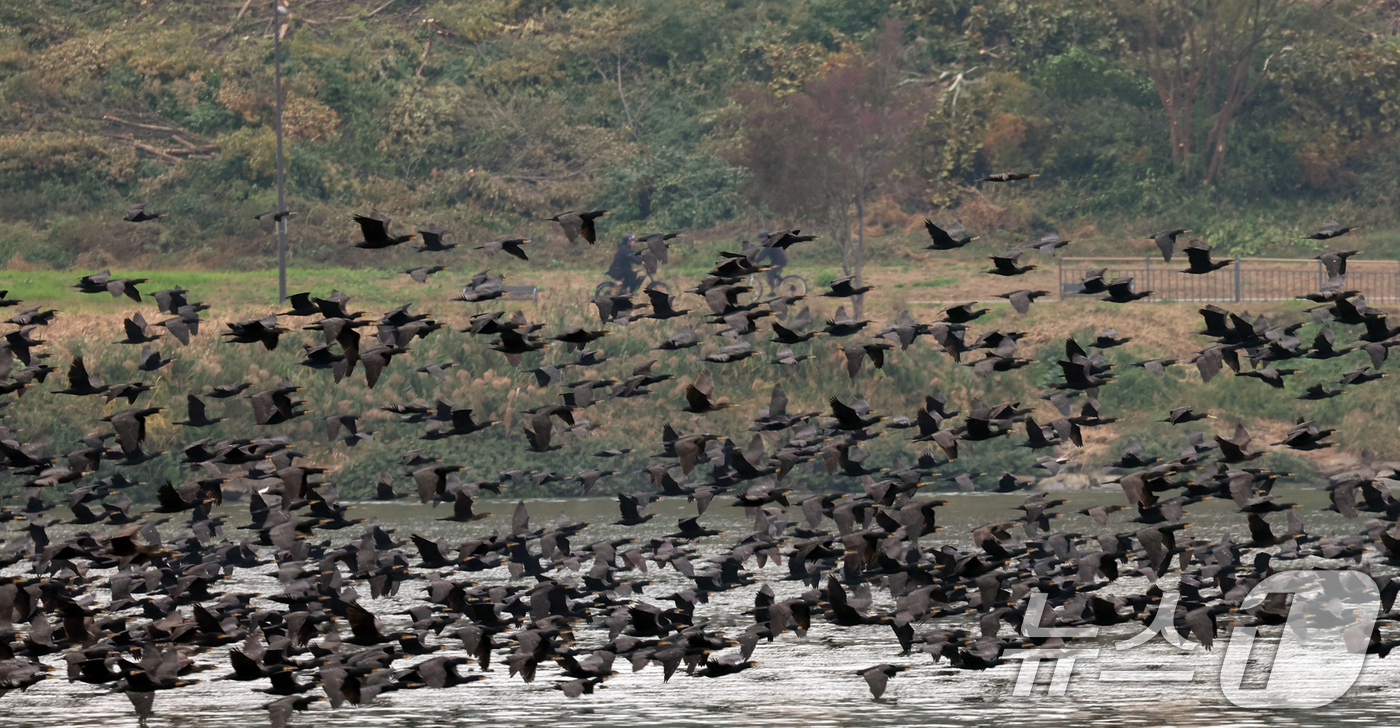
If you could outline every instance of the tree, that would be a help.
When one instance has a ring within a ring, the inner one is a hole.
[[[1151,79],[1167,118],[1173,164],[1189,179],[1198,178],[1203,185],[1211,185],[1223,168],[1228,135],[1241,109],[1265,77],[1272,56],[1264,57],[1286,12],[1298,0],[1117,0],[1115,6],[1128,37],[1131,56]]]
[[[919,84],[902,84],[902,24],[896,20],[886,20],[869,53],[851,47],[836,55],[799,91],[779,97],[767,90],[749,88],[736,95],[742,108],[742,145],[734,160],[749,170],[752,191],[774,211],[790,218],[812,220],[831,233],[841,251],[843,271],[860,285],[865,258],[865,227],[867,202],[884,187],[900,180],[912,167],[913,155],[906,154],[909,136],[926,121],[929,97]],[[857,297],[853,304],[857,316],[861,316],[863,301]]]

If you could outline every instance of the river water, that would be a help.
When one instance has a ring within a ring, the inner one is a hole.
[[[805,639],[789,633],[755,650],[756,668],[717,680],[687,676],[682,669],[667,683],[656,665],[635,673],[620,658],[616,675],[594,694],[572,699],[549,687],[560,676],[554,664],[542,664],[533,685],[511,677],[498,656],[485,680],[453,689],[399,691],[380,696],[370,705],[332,710],[323,701],[291,719],[294,726],[625,726],[985,726],[1098,725],[1111,726],[1400,725],[1400,654],[1385,661],[1370,655],[1357,685],[1335,702],[1320,709],[1257,711],[1236,708],[1224,698],[1217,677],[1225,640],[1218,640],[1213,652],[1177,650],[1158,637],[1143,647],[1116,653],[1113,644],[1142,630],[1137,623],[1104,628],[1098,638],[1099,657],[1078,661],[1064,696],[1048,695],[1052,662],[1043,664],[1031,696],[1012,695],[1021,666],[1014,662],[981,672],[956,670],[919,652],[903,657],[888,626],[838,627],[816,620]],[[61,656],[48,656],[56,677],[0,699],[5,728],[28,726],[109,727],[138,725],[126,696],[80,682],[68,683]],[[195,657],[218,669],[198,674],[199,685],[158,693],[151,726],[266,726],[268,714],[258,707],[272,697],[251,691],[252,684],[209,679],[228,672],[225,647]],[[574,521],[595,524],[573,540],[574,546],[627,536],[645,539],[673,532],[677,518],[694,514],[693,505],[668,499],[651,507],[658,517],[637,528],[610,525],[619,515],[613,498],[527,501],[536,529],[563,512]],[[481,502],[495,516],[468,525],[436,521],[449,511],[416,504],[356,504],[349,516],[377,520],[406,539],[410,532],[456,543],[508,527],[514,501]],[[925,547],[947,543],[970,549],[969,530],[984,523],[1012,520],[1022,496],[949,494],[938,515],[943,530],[920,540]],[[742,632],[749,624],[757,584],[714,595],[695,612],[713,631]],[[1365,517],[1349,522],[1334,513],[1317,511],[1328,502],[1321,491],[1279,488],[1283,500],[1301,503],[1298,513],[1313,535],[1360,533]],[[1105,529],[1073,511],[1095,504],[1123,502],[1117,491],[1058,493],[1069,500],[1054,528],[1087,534],[1138,529],[1119,512]],[[1218,539],[1224,533],[1245,534],[1244,519],[1228,501],[1208,501],[1188,509],[1192,537]],[[706,555],[720,554],[752,527],[742,511],[721,496],[701,520],[728,533],[699,542]],[[400,613],[419,600],[426,582],[409,579],[396,596],[360,601],[384,622],[384,632],[408,628],[410,619]],[[1192,682],[1130,683],[1099,680],[1101,670],[1193,668]],[[643,600],[670,607],[664,596],[693,584],[670,569],[659,570],[652,563]],[[274,570],[264,567],[261,574],[241,572],[216,587],[227,592],[279,592]],[[874,701],[858,671],[884,662],[913,668],[893,678],[883,699]],[[751,574],[771,585],[781,599],[799,594],[806,587],[784,580],[788,567],[771,563],[761,570],[750,559]],[[608,641],[605,628],[578,623],[574,633],[583,651]],[[923,623],[917,632],[936,626],[976,629],[975,615]],[[482,583],[507,583],[509,575],[503,569],[454,576]],[[1148,586],[1144,579],[1123,576],[1110,592],[1140,592]],[[247,522],[246,507],[225,505],[233,527]],[[459,655],[460,642],[450,637],[438,655]],[[876,612],[891,606],[883,590],[876,589]],[[331,538],[339,542],[360,532],[347,528]],[[397,660],[396,669],[426,657]],[[1395,571],[1377,564],[1376,574]]]

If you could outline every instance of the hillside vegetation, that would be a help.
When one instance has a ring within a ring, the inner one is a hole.
[[[611,208],[605,238],[629,229],[675,229],[709,240],[733,239],[761,226],[820,227],[826,239],[804,254],[835,267],[855,223],[874,240],[914,241],[926,214],[1001,243],[1057,229],[1094,255],[1145,252],[1143,236],[1160,227],[1191,227],[1230,255],[1315,255],[1302,236],[1329,215],[1360,226],[1368,257],[1395,252],[1400,106],[1400,16],[1393,1],[1093,0],[818,0],[572,1],[532,0],[292,0],[283,48],[292,252],[298,265],[397,266],[410,254],[373,258],[348,249],[349,211],[384,210],[404,225],[439,223],[468,243],[514,232],[534,237],[559,269],[597,261],[596,255],[565,247],[544,219],[565,208]],[[268,4],[113,0],[55,0],[0,7],[0,261],[20,269],[123,265],[224,267],[267,264],[274,244],[251,218],[274,207],[272,44]],[[863,66],[885,71],[892,97],[861,101],[899,112],[901,140],[861,184],[861,215],[849,215],[845,196],[822,202],[808,175],[786,173],[752,146],[757,140],[814,169],[848,169],[850,160],[823,146],[820,124],[857,123],[862,117],[794,113],[806,99],[840,91]],[[1038,171],[1043,177],[1010,189],[971,185],[986,172]],[[134,200],[169,214],[158,226],[129,226],[119,219]],[[788,133],[763,136],[763,119],[786,118]]]

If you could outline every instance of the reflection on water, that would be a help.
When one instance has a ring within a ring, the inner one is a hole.
[[[1157,638],[1142,648],[1117,653],[1112,644],[1141,630],[1136,624],[1101,629],[1098,659],[1078,661],[1065,697],[1046,696],[1052,663],[1043,663],[1031,698],[1012,696],[1020,665],[1010,664],[981,672],[955,670],[920,653],[904,657],[887,626],[840,628],[818,621],[804,639],[789,633],[756,649],[757,668],[720,679],[691,678],[680,671],[666,684],[658,666],[633,673],[625,659],[617,662],[618,673],[593,695],[570,700],[549,685],[559,676],[553,664],[541,664],[536,682],[527,686],[500,666],[481,681],[454,689],[401,691],[381,696],[371,705],[330,710],[324,702],[293,718],[292,725],[429,727],[486,724],[505,726],[716,726],[1057,725],[1208,726],[1400,724],[1399,660],[1369,657],[1361,678],[1347,695],[1327,707],[1308,711],[1245,711],[1225,701],[1216,678],[1225,642],[1218,640],[1214,652],[1182,652]],[[57,677],[0,699],[6,726],[131,726],[137,723],[126,696],[82,683],[68,683],[61,655],[45,657]],[[272,697],[250,690],[261,685],[210,679],[229,671],[225,647],[197,656],[197,662],[216,665],[198,685],[158,694],[151,726],[265,726],[268,714],[258,707]],[[695,513],[690,503],[667,500],[652,506],[658,517],[634,529],[610,525],[619,516],[612,498],[528,501],[536,527],[560,513],[594,525],[574,540],[575,546],[624,535],[644,539],[672,533],[677,518]],[[357,504],[350,516],[376,520],[405,539],[410,532],[455,543],[508,527],[512,501],[486,502],[494,517],[468,525],[437,521],[446,512],[415,504]],[[922,544],[970,547],[969,530],[984,523],[1007,520],[1021,496],[951,494],[938,514],[943,531],[921,539]],[[755,585],[713,595],[695,610],[711,631],[742,632],[750,623]],[[1318,509],[1328,502],[1321,491],[1278,489],[1283,501],[1296,501],[1310,534],[1353,534],[1365,525]],[[1213,539],[1244,533],[1244,519],[1228,501],[1209,501],[1190,508],[1188,536]],[[1121,502],[1121,494],[1110,492],[1070,493],[1055,528],[1089,534],[1137,529],[1117,514],[1106,529],[1073,512],[1090,505]],[[703,523],[728,532],[699,544],[706,556],[718,555],[752,526],[723,496],[708,510]],[[411,620],[402,613],[422,596],[425,582],[412,579],[393,597],[360,600],[385,623],[385,631],[407,628]],[[1151,668],[1196,670],[1193,682],[1129,683],[1098,681],[1099,670]],[[894,678],[883,700],[873,701],[857,670],[885,662],[915,668]],[[693,584],[672,570],[651,566],[646,577],[653,582],[639,598],[670,607],[664,596]],[[274,570],[265,566],[260,573],[240,573],[218,587],[226,592],[279,592]],[[763,569],[748,561],[755,578],[769,583],[781,599],[803,592],[804,586],[786,581],[787,565],[770,563]],[[580,647],[593,648],[607,641],[606,628],[579,623],[574,630]],[[506,569],[454,576],[484,584],[509,581]],[[1139,593],[1148,586],[1144,579],[1123,577],[1110,591]],[[246,508],[226,506],[231,540],[242,536],[230,526],[246,523]],[[924,623],[919,631],[935,626],[977,628],[971,616]],[[886,592],[876,590],[876,610],[891,608]],[[457,639],[445,639],[446,655],[462,654]],[[348,529],[330,537],[338,544],[359,532]],[[427,658],[413,657],[394,663],[397,669]],[[255,599],[255,606],[281,606]],[[1377,574],[1395,571],[1378,565]]]

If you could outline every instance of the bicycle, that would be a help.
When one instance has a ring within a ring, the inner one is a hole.
[[[780,277],[775,287],[770,292],[773,297],[805,296],[808,290],[808,284],[803,278],[795,274]]]
[[[648,275],[644,275],[640,284],[632,290],[625,290],[623,282],[611,279],[606,280],[598,284],[595,288],[595,297],[630,295],[636,294],[638,291],[652,288],[669,294],[669,286],[666,282],[658,280]]]
[[[766,276],[753,275],[749,277],[748,284],[753,290],[753,295],[758,299],[798,296],[805,295],[808,289],[807,281],[794,273],[793,275],[779,276],[775,285],[768,287]]]

